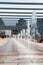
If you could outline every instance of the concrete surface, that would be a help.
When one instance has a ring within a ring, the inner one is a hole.
[[[12,38],[8,38],[6,39],[0,39],[0,65],[7,65],[5,64],[10,65],[43,65],[43,43],[32,42],[30,39],[25,40],[27,39],[18,39]]]

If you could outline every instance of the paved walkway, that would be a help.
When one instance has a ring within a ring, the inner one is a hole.
[[[42,44],[33,42],[28,39],[27,40],[23,39],[17,39],[12,38],[8,39],[9,46],[10,47],[6,46],[11,49],[10,50],[9,52],[7,51],[8,52],[3,51],[2,53],[0,50],[0,65],[7,65],[5,64],[10,65],[34,65],[32,64],[37,65],[43,65],[43,45]]]

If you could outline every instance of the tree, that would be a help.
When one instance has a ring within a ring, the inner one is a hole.
[[[25,20],[22,18],[21,17],[18,21],[17,25],[26,26],[26,20]]]
[[[27,28],[26,20],[25,20],[22,18],[21,17],[18,21],[18,24],[17,22],[16,26],[20,26],[23,27],[26,26]],[[17,33],[19,33],[21,29],[17,31],[19,32]],[[22,28],[22,29],[23,29],[24,28]]]
[[[2,19],[0,17],[0,25],[5,25]]]

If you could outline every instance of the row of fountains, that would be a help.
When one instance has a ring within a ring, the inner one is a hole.
[[[41,36],[39,32],[38,32],[37,19],[36,13],[37,12],[33,11],[32,16],[32,21],[27,21],[27,29],[26,30],[24,29],[21,30],[19,34],[18,32],[17,38],[18,38],[21,37],[19,38],[26,37],[27,37],[33,40],[35,40],[39,42],[40,42],[41,38]]]

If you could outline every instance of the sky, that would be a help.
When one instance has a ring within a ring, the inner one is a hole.
[[[42,4],[43,0],[0,0],[0,2],[41,2]]]
[[[30,3],[43,3],[43,0],[0,0],[0,2],[19,2]],[[10,24],[14,25],[16,21],[14,23],[14,19],[12,22],[7,20],[6,22],[4,19],[5,24],[9,25],[8,24],[12,25]],[[8,4],[7,7],[10,7]],[[0,6],[0,7],[4,7],[4,6]],[[19,7],[21,7],[20,5]],[[30,7],[29,5],[28,7]],[[7,6],[5,6],[5,7],[6,7]],[[12,7],[13,7],[13,6],[12,5]],[[17,7],[17,6],[16,5],[16,7]]]

